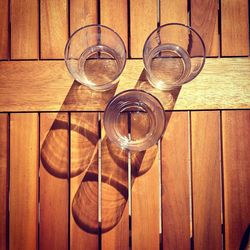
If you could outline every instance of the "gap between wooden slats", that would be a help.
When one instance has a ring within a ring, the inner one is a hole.
[[[38,245],[38,173],[39,159],[38,154],[39,150],[38,127],[38,113],[30,113],[28,114],[11,114],[10,117],[10,189],[9,197],[10,201],[9,207],[10,205],[9,231],[10,249],[18,249],[21,245],[23,250],[36,249]]]

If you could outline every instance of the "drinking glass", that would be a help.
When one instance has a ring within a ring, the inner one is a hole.
[[[150,94],[142,90],[135,90],[131,89],[120,93],[112,98],[106,108],[104,114],[104,127],[109,140],[122,148],[137,151],[143,151],[156,144],[163,134],[166,126],[165,113],[163,107],[157,98]],[[125,125],[127,129],[124,128]]]
[[[170,90],[190,81],[196,77],[201,71],[204,65],[206,52],[204,42],[198,33],[192,28],[183,24],[177,23],[170,23],[161,26],[154,30],[149,36],[144,44],[143,55],[143,59],[147,77],[150,84],[159,89],[164,90]]]
[[[101,25],[93,24],[81,28],[74,32],[69,39],[66,45],[64,55],[65,62],[68,69],[71,74],[78,82],[83,84],[96,91],[106,91],[116,86],[119,80],[119,77],[125,67],[126,59],[126,51],[124,43],[119,35],[113,30],[108,27]]]

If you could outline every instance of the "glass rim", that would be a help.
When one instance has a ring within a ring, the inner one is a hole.
[[[119,34],[116,31],[109,27],[105,25],[99,24],[90,24],[81,27],[74,31],[69,37],[66,43],[64,50],[64,60],[67,68],[71,75],[72,75],[67,63],[66,55],[70,42],[75,35],[82,30],[93,27],[102,28],[106,29],[114,33],[118,38],[121,42],[124,52],[125,57],[124,58],[124,62],[120,70],[114,79],[108,82],[101,84],[89,84],[84,83],[84,85],[92,87],[96,87],[96,86],[100,87],[108,85],[118,79],[122,73],[126,65],[127,57],[127,52],[126,47],[123,40]],[[76,80],[74,76],[73,78]]]
[[[143,49],[143,62],[146,69],[148,68],[146,64],[144,54],[145,54],[146,46],[147,43],[151,37],[154,33],[160,31],[160,29],[165,27],[168,26],[181,26],[186,28],[194,32],[198,37],[202,45],[204,53],[203,57],[203,61],[199,70],[196,75],[193,79],[200,73],[204,66],[206,59],[206,49],[205,44],[202,38],[196,30],[189,25],[187,25],[182,23],[174,22],[170,22],[172,23],[168,23],[161,25],[152,31],[148,36],[144,44]]]
[[[138,89],[130,89],[122,91],[121,92],[111,98],[106,106],[105,111],[104,109],[103,123],[106,133],[107,137],[114,143],[118,146],[123,148],[127,150],[136,151],[142,151],[146,150],[154,145],[154,144],[151,145],[147,147],[142,147],[142,149],[131,149],[130,146],[135,147],[137,147],[137,143],[133,142],[125,144],[127,145],[122,144],[117,140],[113,140],[109,138],[107,130],[105,124],[105,116],[106,118],[108,108],[109,108],[114,100],[120,96],[125,93],[134,92],[140,92],[149,96],[153,98],[153,100],[157,102],[157,104],[159,104],[161,110],[163,111],[164,115],[163,127],[161,133],[161,134],[157,140],[156,139],[156,144],[157,142],[163,135],[166,129],[167,122],[166,121],[165,110],[162,104],[157,97],[150,93],[144,90]],[[145,145],[145,139],[143,142],[144,142]]]

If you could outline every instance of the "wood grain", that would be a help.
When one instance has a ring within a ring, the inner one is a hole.
[[[40,2],[41,14],[40,12],[41,42],[41,59],[60,59],[64,58],[64,50],[68,37],[68,9],[67,0],[52,0],[54,1],[46,0],[41,0]]]
[[[40,239],[39,243],[40,245],[40,249],[68,249],[68,183],[67,179],[58,178],[46,170],[46,166],[44,166],[42,161],[40,161],[40,232]],[[52,128],[52,126],[55,121],[57,114],[55,113],[42,113],[40,116],[40,147],[42,148],[43,143],[47,138],[48,133]],[[56,154],[58,146],[51,143],[51,147],[53,148],[53,152]],[[58,143],[58,138],[54,138],[54,142],[57,141]]]
[[[38,0],[12,0],[11,3],[11,59],[37,59],[39,56],[39,51],[38,28],[39,25],[38,20]]]
[[[0,111],[55,111],[60,110],[68,111],[72,110],[87,111],[103,111],[112,95],[127,89],[144,87],[148,84],[144,77],[141,81],[140,79],[143,74],[143,64],[141,60],[128,60],[128,61],[119,83],[118,88],[108,92],[94,92],[80,84],[74,83],[67,70],[63,61],[40,61],[0,62]],[[250,108],[250,60],[247,58],[226,58],[220,59],[212,58],[208,58],[204,68],[198,77],[191,82],[182,87],[175,104],[174,109],[178,110],[217,109],[229,109]],[[175,93],[158,91],[152,87],[146,90],[157,96],[167,110],[174,107],[168,103],[176,98]],[[66,97],[70,96],[69,100],[64,103]],[[36,77],[34,81],[34,74]]]
[[[188,151],[188,112],[181,112],[171,113],[167,112],[166,117],[168,121],[166,131],[162,140],[162,215],[163,237],[163,249],[190,249],[190,218],[189,195],[189,174]]]
[[[0,211],[0,249],[3,250],[7,250],[8,224],[8,205],[9,201],[8,196],[8,185],[9,187],[8,179],[8,175],[9,171],[8,166],[8,144],[9,146],[8,138],[8,114],[0,114],[0,143],[1,147],[0,154],[0,194],[1,192],[0,201],[1,206]]]
[[[144,44],[148,36],[157,26],[157,1],[145,0],[131,0],[130,3],[130,27],[131,31],[130,36],[130,47],[131,51],[130,52],[131,58],[142,58]]]
[[[107,137],[103,128],[102,133],[101,157],[102,161],[101,163],[102,177],[101,194],[102,224],[102,249],[110,250],[111,249],[129,249],[129,224],[128,201],[127,203],[128,195],[128,179],[127,164],[128,156],[126,151],[113,144]],[[123,113],[120,119],[120,132],[127,135],[128,131],[128,125],[127,114]]]
[[[87,1],[89,0],[70,0],[70,32],[71,34],[78,29],[86,25],[93,24],[97,23],[97,18],[98,20],[97,13],[97,0]]]
[[[94,169],[90,169],[89,166],[93,154],[98,140],[98,130],[97,113],[71,113],[71,166],[75,169],[80,168],[81,172],[76,176],[70,180],[70,197],[71,201],[70,214],[70,245],[71,249],[82,249],[86,247],[91,250],[98,249],[98,233],[90,233],[90,226],[98,228],[98,206],[97,202],[98,194],[97,181],[91,181],[91,173],[97,173],[97,165],[94,166]],[[84,218],[84,220],[80,220]]]
[[[126,47],[127,50],[128,48],[128,11],[127,0],[113,1],[111,5],[109,0],[101,0],[100,2],[101,24],[105,25],[111,28],[117,32],[121,37]]]
[[[19,249],[21,245],[23,250],[36,249],[38,242],[38,162],[38,152],[39,148],[38,141],[38,115],[35,113],[30,113],[28,114],[11,114],[10,119],[10,230],[10,250]]]
[[[159,239],[160,228],[159,219],[160,204],[159,203],[159,188],[160,182],[158,161],[157,150],[158,150],[157,145],[155,145],[145,151],[139,152],[131,152],[131,156],[132,160],[131,164],[132,172],[132,204],[132,249],[159,249],[160,244]],[[138,113],[131,113],[131,139],[136,140],[144,137],[147,133],[149,128],[148,125],[148,117],[146,113]]]
[[[250,120],[250,110],[245,111],[222,111],[222,131],[223,155],[224,189],[224,200],[225,234],[225,245],[226,249],[239,249],[242,237],[249,224],[250,218],[250,194],[249,190],[250,176],[250,155],[248,151],[250,147],[250,128],[249,124]]]
[[[9,57],[9,0],[3,0],[1,1],[0,2],[0,14],[1,18],[0,33],[0,59],[8,59]]]
[[[205,44],[206,50],[206,55],[209,56],[218,56],[219,51],[219,47],[218,24],[218,7],[219,5],[218,0],[192,0],[191,3],[191,25],[199,34],[203,40]]]
[[[179,23],[188,24],[187,0],[180,0],[174,1],[164,0],[160,0],[160,24],[163,25],[167,23]]]
[[[221,219],[221,198],[220,149],[220,125],[219,123],[220,115],[219,111],[201,112],[191,112],[192,158],[192,172],[193,194],[193,210],[194,232],[194,247],[198,249],[222,249]]]
[[[249,55],[249,32],[248,11],[248,1],[246,0],[230,1],[232,0],[222,0],[221,3],[221,46],[222,56],[245,56]]]

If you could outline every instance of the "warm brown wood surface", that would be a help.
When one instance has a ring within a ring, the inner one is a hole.
[[[67,249],[68,245],[68,183],[67,178],[59,178],[48,171],[48,167],[43,160],[40,160],[40,232],[40,243],[39,241],[40,249],[44,250],[49,249]],[[40,115],[40,147],[42,151],[44,142],[48,139],[51,130],[56,130],[55,126],[57,113],[44,113]],[[60,141],[63,140],[62,135],[58,134],[54,134],[53,139],[50,144],[52,148],[50,155],[51,159],[57,153],[58,148],[60,148]],[[57,164],[61,164],[63,163],[57,160]],[[67,161],[66,164],[65,168],[68,168]],[[61,128],[56,128],[59,130]],[[54,154],[53,156],[52,151]]]
[[[19,249],[20,247],[24,250],[36,249],[38,242],[38,166],[39,162],[38,157],[38,152],[39,148],[38,141],[38,114],[33,113],[29,114],[11,114],[10,119],[10,195],[9,193],[10,201],[9,243],[11,250]]]
[[[168,103],[176,102],[174,108],[176,110],[211,109],[227,109],[250,108],[250,62],[249,58],[232,58],[216,59],[212,58],[206,60],[205,67],[198,77],[191,82],[186,84],[181,88],[180,93],[176,96],[176,91],[170,92],[157,91],[155,88],[147,88],[148,84],[143,73],[143,62],[140,60],[128,60],[124,71],[121,76],[118,88],[107,92],[94,92],[80,84],[74,83],[66,68],[64,61],[28,61],[0,62],[0,111],[52,111],[62,110],[66,111],[70,110],[93,111],[103,111],[109,100],[114,94],[130,88],[148,89],[149,92],[156,95],[167,110],[174,107]]]
[[[131,0],[130,3],[130,31],[131,29],[130,36],[130,52],[131,58],[142,58],[143,52],[143,47],[146,40],[148,36],[157,26],[157,1],[145,0]]]
[[[89,168],[89,164],[95,151],[96,146],[98,139],[98,120],[97,113],[71,113],[71,123],[70,128],[71,138],[71,169],[78,169],[78,175],[77,175],[70,179],[70,245],[71,249],[82,249],[86,248],[92,250],[98,249],[98,236],[97,232],[93,233],[90,233],[91,227],[98,228],[98,205],[97,200],[98,196],[97,175],[95,175],[96,179],[90,180],[91,173],[97,173],[97,164],[93,168]],[[97,163],[97,154],[94,159]]]
[[[114,1],[113,0],[112,5],[109,0],[101,0],[100,2],[101,24],[105,25],[111,28],[117,32],[121,37],[126,47],[127,50],[128,48],[128,22],[124,21],[128,19],[128,11],[127,0]]]
[[[167,128],[162,141],[162,146],[161,150],[162,154],[162,216],[163,238],[163,249],[190,249],[190,209],[189,200],[190,196],[189,191],[189,180],[190,176],[188,149],[189,145],[188,138],[188,112],[182,112],[172,113],[166,112],[167,124]]]
[[[196,112],[192,111],[191,114],[191,128],[192,160],[192,179],[193,201],[193,219],[194,241],[194,249],[222,249],[221,219],[221,196],[222,192],[221,187],[220,141],[220,115],[219,111],[201,112],[200,111]]]
[[[41,0],[40,3],[41,13],[40,11],[41,43],[41,59],[57,59],[64,58],[64,49],[66,42],[68,38],[68,1],[64,0],[54,0],[52,1],[48,0]]]
[[[9,0],[3,0],[1,1],[0,2],[0,14],[1,18],[0,33],[0,59],[8,59],[9,57]]]
[[[131,164],[133,185],[132,188],[132,227],[132,249],[159,249],[160,230],[159,215],[160,210],[159,197],[159,191],[160,181],[158,160],[157,145],[155,145],[146,151],[138,152],[131,152],[131,157],[132,159]],[[148,128],[148,120],[146,114],[137,112],[139,113],[131,113],[131,136],[132,140],[143,138]]]
[[[222,111],[222,126],[223,160],[224,189],[225,231],[225,241],[226,249],[239,249],[240,243],[242,239],[243,235],[249,224],[250,218],[250,194],[249,190],[250,176],[250,156],[249,152],[250,144],[250,110],[246,111]]]
[[[8,134],[8,114],[0,114],[0,149],[0,194],[1,192],[0,201],[1,206],[0,211],[0,249],[3,250],[7,249],[8,225],[8,203],[9,199],[8,194],[8,190],[9,180],[8,175],[9,177],[8,168],[8,146],[9,144],[8,139],[9,141]]]
[[[101,171],[102,175],[101,194],[101,210],[102,244],[102,249],[106,250],[125,249],[129,249],[129,223],[128,200],[128,173],[127,169],[128,156],[127,152],[108,140],[104,129],[102,129],[101,156]],[[127,115],[125,112],[120,119],[120,128],[126,135],[128,132],[128,124]]]
[[[203,40],[205,44],[206,50],[206,55],[209,56],[218,56],[219,51],[218,20],[218,12],[219,4],[218,0],[194,0],[192,1],[191,2],[191,25],[199,34]]]
[[[249,55],[249,37],[248,33],[249,29],[248,14],[248,1],[246,0],[230,1],[232,0],[222,0],[221,3],[221,46],[222,56],[245,56]]]
[[[93,1],[85,0],[70,0],[70,34],[71,34],[78,29],[86,25],[97,23],[97,0],[91,0]]]
[[[169,23],[173,23],[175,22],[179,23],[188,24],[188,20],[187,1],[185,0],[167,1],[169,0],[160,0],[160,24],[163,25]]]
[[[38,32],[39,28],[38,11],[38,0],[12,0],[11,3],[11,59],[37,59],[39,56],[39,36]]]

